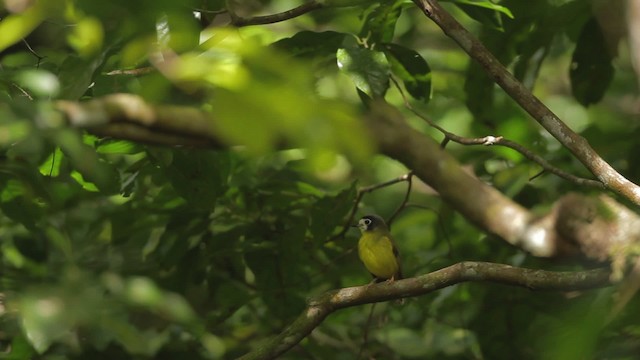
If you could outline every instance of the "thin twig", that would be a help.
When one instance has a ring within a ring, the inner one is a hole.
[[[37,59],[36,68],[39,68],[41,60],[45,58],[44,57],[39,55],[30,45],[25,39],[22,39],[22,41],[25,45],[30,53],[36,57]]]
[[[376,190],[385,187],[401,182],[406,181],[412,176],[412,172],[410,172],[401,176],[391,180],[358,189],[356,199],[354,200],[354,204],[344,225],[342,230],[337,234],[331,237],[328,241],[333,241],[344,236],[349,229],[351,227],[360,202],[365,194]]]
[[[16,83],[12,83],[12,85],[16,88],[25,96],[30,100],[31,100],[32,102],[33,98],[27,91],[17,84]]]
[[[401,203],[390,217],[387,222],[388,227],[391,228],[391,224],[404,208],[407,203],[409,199],[412,187],[412,183],[413,173],[411,170],[410,172],[404,175],[404,177],[406,177],[407,184],[407,188],[402,202]]]
[[[507,147],[512,149],[520,153],[528,159],[540,165],[546,171],[578,185],[594,187],[604,189],[605,187],[603,183],[599,181],[579,177],[566,172],[552,165],[543,158],[521,145],[517,143],[500,136],[488,136],[476,138],[469,138],[460,136],[450,132],[437,124],[428,117],[413,108],[403,91],[396,80],[392,78],[393,83],[400,93],[406,108],[423,120],[430,126],[441,132],[446,137],[441,143],[441,147],[445,147],[450,140],[463,145],[486,145],[484,146],[497,145]]]
[[[105,74],[109,76],[118,75],[131,75],[136,76],[148,74],[157,70],[153,67],[141,67],[143,68],[129,69],[119,69],[113,70],[107,73]]]
[[[373,303],[370,309],[370,310],[363,332],[363,341],[360,348],[357,359],[361,359],[365,348],[367,347],[369,331],[373,319],[373,315],[375,307],[377,303]]]
[[[521,145],[512,141],[500,137],[500,139],[494,144],[510,148],[517,151],[530,160],[539,164],[546,171],[554,174],[562,178],[578,185],[594,187],[604,189],[605,185],[600,181],[584,178],[582,178],[566,172],[558,168],[553,166],[540,156],[532,152]]]
[[[295,8],[278,13],[269,15],[259,16],[248,18],[244,18],[238,17],[230,11],[229,13],[231,16],[231,25],[238,27],[253,25],[271,24],[288,20],[305,14],[323,7],[322,3],[315,0],[312,0]]]

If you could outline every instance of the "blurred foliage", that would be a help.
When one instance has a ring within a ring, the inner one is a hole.
[[[369,277],[355,256],[356,232],[336,238],[355,199],[357,187],[388,180],[408,171],[393,161],[377,155],[358,116],[366,97],[383,97],[402,110],[404,100],[395,84],[401,84],[414,107],[450,131],[465,136],[502,135],[531,149],[565,171],[586,176],[585,170],[531,120],[490,79],[409,2],[326,1],[325,8],[275,25],[240,28],[225,27],[231,18],[276,13],[291,8],[292,2],[275,0],[241,2],[212,0],[168,1],[5,1],[0,16],[0,305],[0,357],[10,359],[234,358],[252,349],[287,325],[304,307],[306,298],[328,289],[368,283]],[[421,358],[532,359],[634,358],[640,347],[637,298],[618,319],[605,323],[612,290],[565,294],[541,294],[497,285],[462,284],[407,302],[404,306],[378,305],[368,323],[369,306],[346,309],[331,316],[284,359],[358,358],[399,359]],[[640,178],[637,86],[624,44],[611,39],[599,24],[622,20],[602,17],[588,0],[519,1],[455,0],[444,5],[481,39],[518,77],[617,168],[637,182]],[[66,127],[52,103],[58,99],[82,100],[118,92],[137,93],[152,102],[188,105],[210,112],[220,121],[219,131],[233,147],[225,152],[146,146],[116,139],[100,138]],[[393,225],[406,275],[422,274],[462,260],[482,260],[534,267],[574,269],[575,265],[539,261],[480,233],[446,205],[427,186],[415,180],[410,204]],[[508,149],[452,146],[447,149],[483,179],[526,206],[543,209],[575,186],[548,174],[534,178],[541,168]],[[365,195],[357,215],[374,212],[388,217],[403,199],[403,183]],[[407,120],[439,141],[441,136],[407,112]]]

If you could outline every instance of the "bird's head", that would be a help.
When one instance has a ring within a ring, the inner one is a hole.
[[[362,232],[380,230],[386,230],[387,226],[383,218],[379,216],[375,215],[368,215],[361,218],[356,225]]]

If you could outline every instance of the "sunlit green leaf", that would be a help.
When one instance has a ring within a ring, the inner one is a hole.
[[[498,29],[502,29],[502,22],[500,14],[505,15],[511,19],[514,19],[514,16],[510,10],[506,7],[489,0],[450,0],[466,12],[473,18],[485,24]]]
[[[44,20],[47,15],[46,11],[47,11],[46,1],[42,1],[36,3],[21,14],[12,14],[4,17],[0,23],[0,33],[5,35],[1,37],[0,44],[0,51],[3,50],[19,41],[25,37],[39,25]]]
[[[60,173],[60,169],[64,154],[61,152],[60,148],[56,148],[43,163],[39,166],[40,173],[46,176],[57,177]]]
[[[95,191],[99,190],[103,192],[110,193],[117,191],[119,187],[117,182],[118,174],[113,166],[100,159],[92,148],[83,143],[79,135],[73,131],[63,130],[55,134],[54,139],[64,154],[65,154],[76,169],[78,173],[72,173],[72,177],[88,191]]]
[[[76,23],[68,37],[69,44],[82,56],[87,57],[96,54],[101,48],[103,44],[104,32],[102,25],[99,20],[91,17],[85,17]]]
[[[143,147],[138,144],[129,141],[108,139],[110,140],[101,141],[97,144],[96,148],[96,152],[102,154],[135,154],[143,151]]]
[[[38,353],[42,353],[47,350],[52,343],[64,336],[71,330],[70,325],[64,315],[64,303],[62,299],[53,295],[49,297],[25,297],[21,303],[22,317],[21,325],[25,332],[27,338]]]
[[[372,97],[381,97],[385,94],[389,84],[389,64],[383,52],[372,50],[357,46],[338,49],[337,54],[338,67],[343,72],[351,79],[357,88]]]
[[[393,39],[396,23],[401,13],[402,6],[404,2],[403,0],[394,0],[390,1],[380,2],[367,16],[363,23],[363,26],[360,32],[360,38],[367,44],[371,45],[383,42],[391,42]]]

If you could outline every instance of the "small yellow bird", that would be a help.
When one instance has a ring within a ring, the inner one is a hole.
[[[358,252],[361,260],[367,269],[374,277],[376,282],[384,280],[390,280],[390,281],[402,279],[402,275],[398,252],[393,239],[385,222],[382,218],[376,215],[368,215],[361,218],[356,226],[361,230],[361,236],[358,243]]]

